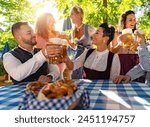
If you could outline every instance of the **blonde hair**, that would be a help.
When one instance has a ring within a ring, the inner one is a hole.
[[[74,5],[71,9],[71,11],[74,11],[76,13],[80,13],[84,14],[83,10],[80,6],[76,5]]]
[[[71,11],[72,13],[72,11],[76,13],[76,14],[80,13],[82,16],[82,21],[83,19],[84,13],[82,8],[80,6],[76,5],[74,5],[71,9],[70,13]]]
[[[43,13],[43,14],[39,16],[36,23],[35,28],[36,35],[38,35],[46,39],[48,39],[51,33],[55,34],[56,33],[55,28],[55,20],[53,16],[51,15],[53,14],[47,13]]]

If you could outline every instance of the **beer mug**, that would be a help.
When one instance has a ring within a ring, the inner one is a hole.
[[[141,36],[145,39],[146,39],[146,32],[142,30],[136,30],[134,33],[136,37],[136,40],[138,40],[138,37]]]
[[[61,48],[60,54],[59,54],[56,56],[48,56],[48,58],[47,58],[49,63],[54,64],[56,64],[66,62],[67,58],[67,52],[68,48],[67,44],[68,44],[66,39],[56,38],[52,38],[50,39],[49,40],[49,44],[48,42],[47,46],[52,45],[59,45]]]
[[[122,44],[124,48],[129,49],[130,49],[130,47],[134,41],[134,38],[132,33],[132,29],[128,28],[123,30],[122,31],[122,35],[120,36],[120,40],[121,40],[123,44]]]
[[[134,33],[134,42],[132,46],[131,45],[131,50],[135,52],[138,50],[138,46],[140,45],[139,40],[141,37],[145,40],[146,33],[144,32],[146,31],[140,30],[136,30]]]

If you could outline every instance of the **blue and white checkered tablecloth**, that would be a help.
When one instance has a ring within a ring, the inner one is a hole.
[[[8,86],[2,87],[0,87],[0,109],[3,110],[18,109],[19,101],[20,97],[22,96],[25,91],[26,85],[27,83],[23,84],[20,84]]]
[[[107,110],[105,109],[111,110],[109,109],[116,110],[139,110],[150,109],[150,86],[147,85],[143,83],[135,82],[131,82],[127,84],[119,83],[121,84],[113,84],[112,81],[106,80],[87,80],[81,79],[83,80],[78,80],[77,83],[80,86],[84,86],[88,91],[90,94],[90,108],[88,109],[97,110]]]
[[[82,86],[87,90],[88,90],[90,98],[90,110],[104,110],[109,109],[120,110],[128,110],[132,109],[137,110],[150,109],[150,86],[147,85],[143,83],[133,82],[126,84],[120,83],[122,84],[113,84],[111,81],[107,80],[88,80],[80,79],[82,80],[77,80],[77,84],[80,86]],[[1,110],[18,109],[19,101],[25,90],[26,84],[16,84],[18,85],[14,85],[3,87],[0,88],[0,108]]]

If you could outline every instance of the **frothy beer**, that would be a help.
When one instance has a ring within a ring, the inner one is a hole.
[[[52,56],[54,57],[50,56],[48,58],[48,62],[54,64],[66,62],[67,56],[67,47],[68,49],[67,44],[67,40],[58,38],[53,38],[49,39],[49,44],[46,45],[60,45],[61,46],[61,50],[60,54],[56,55],[58,56]]]
[[[122,31],[122,35],[126,35],[122,42],[123,42],[123,47],[129,49],[133,42],[133,40],[132,29],[128,28],[123,30]]]

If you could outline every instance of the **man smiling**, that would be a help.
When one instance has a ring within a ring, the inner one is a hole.
[[[11,76],[13,83],[27,82],[32,81],[49,82],[58,78],[59,74],[60,74],[57,66],[56,65],[48,64],[46,59],[46,55],[50,55],[52,54],[59,53],[59,48],[55,47],[54,49],[50,49],[50,50],[45,47],[44,46],[41,50],[33,47],[36,45],[36,41],[35,35],[32,29],[28,24],[27,22],[17,22],[19,23],[15,23],[12,27],[12,33],[18,44],[18,47],[8,53],[4,54],[3,60],[4,66],[9,75]],[[45,54],[45,49],[47,52],[47,54]]]

